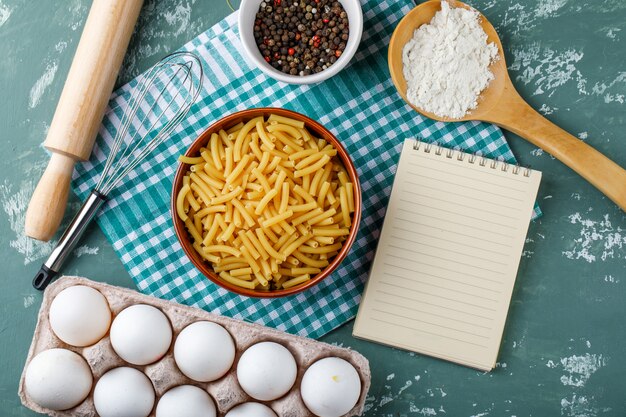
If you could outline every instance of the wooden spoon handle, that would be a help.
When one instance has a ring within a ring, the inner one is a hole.
[[[626,211],[626,170],[598,151],[546,119],[523,100],[515,90],[511,89],[506,95],[507,98],[499,101],[497,111],[498,117],[493,120],[488,120],[520,136],[554,156],[588,181],[618,205],[622,210]]]

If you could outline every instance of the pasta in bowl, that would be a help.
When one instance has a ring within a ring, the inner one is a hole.
[[[219,120],[199,136],[180,160],[174,181],[172,197],[172,215],[176,233],[185,253],[196,267],[213,282],[226,289],[242,295],[256,297],[277,297],[295,294],[313,286],[327,278],[345,257],[356,237],[361,214],[361,191],[354,165],[340,142],[323,126],[309,118],[293,111],[275,108],[260,108],[238,112]]]

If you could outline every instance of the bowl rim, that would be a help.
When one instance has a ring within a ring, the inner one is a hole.
[[[362,192],[357,171],[351,158],[339,140],[326,128],[316,121],[303,114],[287,109],[267,107],[262,107],[238,111],[221,118],[213,123],[198,136],[188,147],[184,155],[189,156],[196,154],[201,147],[206,145],[212,134],[227,126],[231,126],[241,121],[262,115],[266,116],[272,113],[304,121],[306,126],[318,136],[327,140],[337,149],[338,155],[354,185],[355,210],[352,216],[352,222],[348,235],[339,252],[322,271],[303,284],[287,289],[266,291],[253,290],[237,286],[223,280],[212,270],[211,266],[198,255],[193,248],[188,234],[182,221],[176,213],[176,197],[182,185],[183,177],[188,170],[189,164],[179,162],[173,181],[170,202],[170,213],[176,236],[186,256],[201,274],[220,287],[239,295],[256,298],[277,298],[293,295],[314,287],[333,273],[348,254],[357,236],[361,219],[362,197]]]
[[[348,13],[348,17],[350,25],[350,34],[346,48],[338,60],[332,65],[325,70],[318,73],[303,76],[286,74],[272,67],[259,57],[260,53],[248,26],[242,22],[244,18],[240,10],[244,9],[252,3],[260,2],[264,0],[241,0],[238,12],[238,21],[239,37],[246,55],[255,65],[259,69],[268,76],[278,81],[294,85],[313,84],[319,83],[337,74],[347,66],[356,53],[361,41],[363,29],[363,17],[362,6],[359,0],[337,0],[342,3],[347,2],[353,3],[356,13]],[[351,37],[353,33],[355,34],[354,43]],[[251,38],[251,42],[246,41],[245,38]],[[257,5],[254,9],[258,9]]]

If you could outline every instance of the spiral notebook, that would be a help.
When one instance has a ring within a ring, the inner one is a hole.
[[[486,371],[491,370],[495,365],[521,255],[541,177],[541,172],[413,140],[405,140],[375,257],[353,330],[353,336],[436,357]]]

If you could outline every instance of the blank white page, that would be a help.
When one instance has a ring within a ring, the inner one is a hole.
[[[405,140],[375,257],[354,327],[354,336],[448,360],[482,370],[491,370],[495,365],[521,255],[541,176],[540,172],[429,145],[413,140]]]

